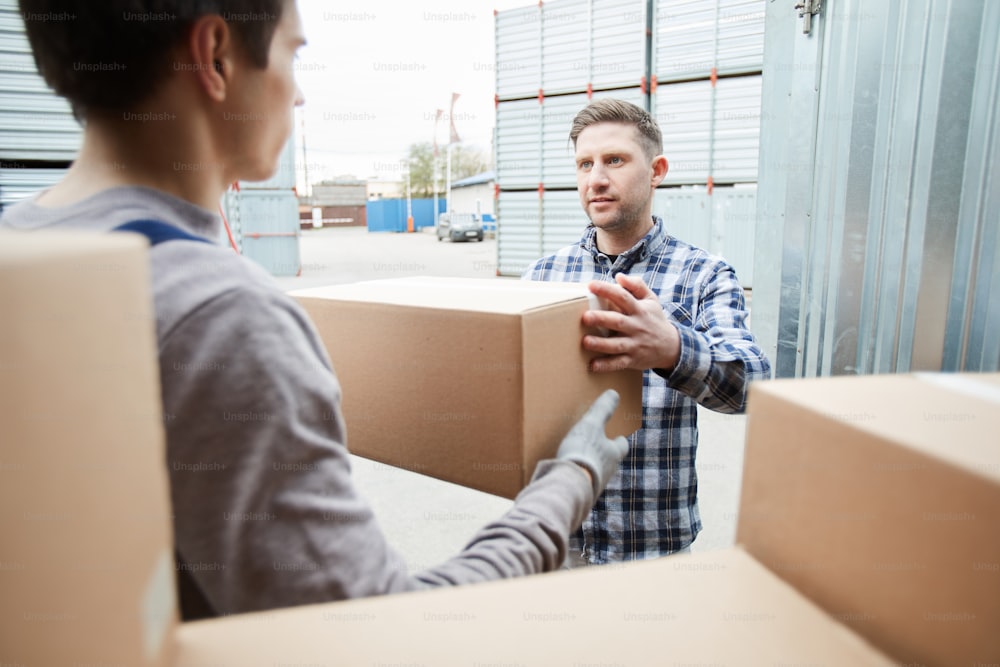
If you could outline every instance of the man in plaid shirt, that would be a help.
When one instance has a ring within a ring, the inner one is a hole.
[[[688,549],[702,527],[696,497],[697,404],[725,413],[743,412],[749,380],[770,377],[770,364],[748,328],[744,295],[732,267],[723,260],[669,235],[661,219],[652,215],[653,194],[668,170],[659,127],[646,111],[621,100],[603,99],[586,106],[574,119],[569,137],[574,145],[579,196],[590,223],[580,241],[536,262],[522,277],[529,280],[590,282],[590,290],[608,304],[609,310],[585,312],[582,323],[610,331],[609,337],[585,335],[582,347],[600,355],[590,365],[596,373],[628,368],[644,370],[643,427],[631,436],[629,453],[572,541],[568,565],[593,564],[656,557]]]

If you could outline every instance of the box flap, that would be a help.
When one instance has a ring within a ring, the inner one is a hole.
[[[982,433],[1000,433],[1000,374],[913,373],[867,376],[785,380],[777,380],[761,385],[761,390],[773,393],[805,410],[837,421],[850,428],[865,431],[971,473],[1000,483],[1000,448],[996,447],[997,438],[983,438]]]
[[[437,667],[480,665],[652,665],[713,664],[886,665],[893,664],[739,549],[590,568],[490,583],[322,605],[182,625],[178,634],[179,664],[190,667],[229,664],[272,667],[277,664],[430,665]]]
[[[570,283],[545,283],[493,278],[487,279],[427,277],[403,278],[366,281],[342,285],[334,285],[291,291],[289,295],[297,299],[313,298],[345,300],[427,308],[446,309],[505,314],[518,314],[551,305],[588,297],[589,292],[584,284]]]

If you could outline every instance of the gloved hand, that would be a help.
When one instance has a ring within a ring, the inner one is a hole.
[[[573,427],[560,444],[556,458],[573,461],[587,469],[591,476],[595,499],[600,495],[628,450],[628,442],[625,437],[620,436],[611,441],[605,434],[605,425],[619,404],[619,394],[610,388],[604,392]]]

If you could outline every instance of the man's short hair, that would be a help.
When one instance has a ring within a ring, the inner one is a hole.
[[[77,118],[82,120],[90,109],[117,112],[133,108],[151,94],[175,66],[170,57],[171,50],[186,38],[191,25],[204,14],[219,14],[229,24],[236,43],[253,65],[262,68],[267,67],[270,44],[287,0],[161,0],[154,2],[138,2],[134,0],[96,0],[89,2],[74,0],[19,0],[19,6],[38,70],[55,92],[69,101]]]
[[[634,125],[638,133],[640,143],[647,157],[651,159],[661,154],[663,150],[661,132],[656,122],[650,114],[638,106],[622,100],[610,98],[604,98],[590,103],[575,116],[569,135],[575,149],[578,136],[586,128],[597,123],[608,122]]]

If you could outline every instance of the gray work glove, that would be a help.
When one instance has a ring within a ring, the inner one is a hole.
[[[595,500],[601,493],[629,450],[626,437],[620,436],[611,441],[605,434],[605,425],[619,404],[619,395],[615,390],[609,389],[604,392],[573,427],[560,444],[556,458],[572,461],[586,468],[591,476]]]

